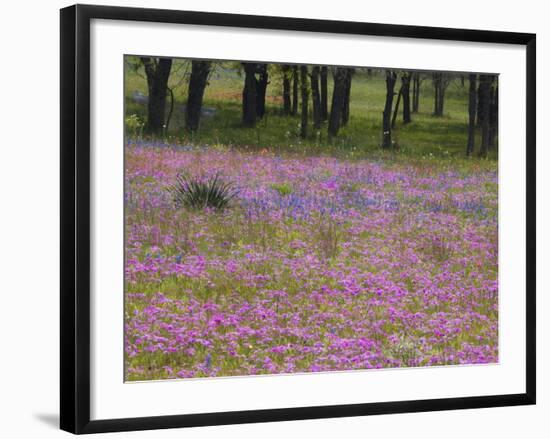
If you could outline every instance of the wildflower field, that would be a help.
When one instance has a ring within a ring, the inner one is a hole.
[[[274,150],[248,151],[226,147],[186,147],[129,141],[125,147],[125,346],[126,380],[163,379],[487,363],[498,362],[498,190],[496,161],[453,159],[346,158],[327,155],[296,154]],[[205,178],[216,176],[231,185],[234,195],[226,209],[191,209],[175,204],[173,186],[179,173]]]

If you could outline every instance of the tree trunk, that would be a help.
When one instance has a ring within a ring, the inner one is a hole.
[[[391,122],[391,127],[392,129],[395,128],[397,116],[398,114],[400,102],[403,94],[403,85],[402,85],[399,90],[396,103]]]
[[[450,78],[444,73],[437,72],[433,74],[434,94],[434,111],[433,115],[439,117],[443,116],[444,112],[444,104],[445,92],[447,87],[449,83]]]
[[[311,84],[313,115],[313,125],[316,130],[320,129],[322,120],[321,119],[321,100],[319,86],[319,76],[320,70],[319,66],[314,66],[312,69],[311,80]]]
[[[467,156],[469,156],[474,152],[475,144],[475,124],[477,105],[477,101],[476,80],[477,82],[476,74],[469,74],[469,102],[468,106],[469,120],[468,131]]]
[[[412,111],[413,113],[417,112],[416,103],[416,98],[418,89],[417,88],[417,77],[418,73],[413,73],[413,77],[412,80],[413,84],[412,99]]]
[[[168,132],[169,127],[171,119],[173,114],[174,106],[175,103],[173,89],[167,86],[167,90],[169,95],[170,95],[170,103],[168,115],[167,114],[165,125],[165,132]]]
[[[498,126],[498,88],[497,77],[493,77],[492,81],[490,105],[489,116],[489,149],[492,149],[496,147],[497,140]]]
[[[438,116],[442,117],[444,115],[445,87],[443,84],[443,80],[442,78],[442,83],[440,87],[439,98],[439,106],[438,110],[437,115]]]
[[[185,120],[186,128],[190,133],[198,130],[200,122],[204,92],[207,82],[208,77],[210,72],[211,62],[207,61],[197,61],[193,60],[188,88],[188,95],[187,104],[185,110]]]
[[[421,83],[420,78],[420,72],[415,72],[413,78],[413,97],[412,112],[414,113],[418,113],[419,109],[420,86]]]
[[[441,73],[433,73],[434,96],[434,110],[433,114],[434,116],[438,116],[442,115],[439,112],[440,107],[441,91]]]
[[[165,124],[166,99],[167,95],[167,85],[172,63],[172,59],[168,58],[158,58],[142,57],[141,60],[144,66],[147,79],[148,89],[148,110],[147,121],[145,129],[148,133],[155,134],[162,134]]]
[[[476,118],[476,125],[477,127],[481,127],[483,122],[483,109],[482,111],[483,103],[483,95],[482,97],[483,92],[482,90],[481,75],[477,90],[477,97]]]
[[[334,84],[332,98],[331,109],[328,127],[328,133],[330,137],[336,136],[341,125],[342,117],[342,111],[345,98],[347,69],[342,67],[336,67],[333,74]]]
[[[300,136],[305,139],[307,136],[308,112],[309,91],[308,86],[308,67],[305,65],[301,65],[300,68],[301,99],[301,125]]]
[[[298,111],[298,85],[299,81],[298,72],[298,66],[294,66],[292,67],[293,71],[293,96],[291,112],[292,115],[296,115]]]
[[[259,74],[257,79],[255,75],[256,87],[256,114],[259,119],[263,117],[265,113],[265,109],[266,91],[268,83],[268,73],[267,64],[256,64],[256,74]]]
[[[286,116],[291,113],[291,100],[290,69],[289,65],[282,65],[283,75],[283,114]]]
[[[243,125],[246,127],[254,127],[256,123],[256,118],[257,114],[256,109],[256,94],[257,94],[255,73],[256,71],[256,65],[253,63],[242,63],[245,71],[245,78],[242,96],[243,108]]]
[[[489,122],[490,100],[490,84],[491,80],[489,75],[480,75],[479,96],[482,100],[482,104],[480,116],[481,116],[481,142],[480,155],[484,157],[487,156],[488,151],[489,147]]]
[[[346,126],[349,120],[350,110],[350,105],[351,85],[354,69],[350,68],[346,68],[345,88],[344,99],[342,111],[342,121],[341,126]]]
[[[394,146],[392,144],[391,129],[391,117],[395,83],[397,78],[396,73],[390,70],[386,70],[386,96],[385,105],[383,113],[383,126],[382,149],[390,149]]]
[[[402,75],[402,87],[403,109],[403,124],[407,124],[411,122],[411,116],[410,93],[410,88],[411,74],[412,73],[408,72]]]
[[[321,114],[320,116],[322,121],[326,121],[328,118],[328,68],[325,66],[321,67],[320,85],[321,91],[320,89],[321,95]]]

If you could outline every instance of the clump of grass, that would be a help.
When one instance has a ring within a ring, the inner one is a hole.
[[[271,184],[271,188],[275,190],[282,196],[290,195],[293,191],[293,187],[288,183],[284,182],[286,183],[275,183]]]
[[[231,182],[224,182],[220,177],[218,173],[207,179],[203,179],[189,176],[184,173],[177,175],[176,183],[172,190],[176,207],[185,207],[193,209],[201,209],[210,208],[218,210],[222,210],[228,207],[237,194],[237,191]]]
[[[328,259],[335,257],[339,252],[340,234],[337,223],[332,218],[324,220],[322,218],[318,225],[318,230],[317,241],[321,254]]]
[[[417,347],[413,342],[403,335],[401,335],[398,342],[394,344],[390,350],[390,355],[394,358],[398,359],[403,365],[411,367],[414,366],[418,366],[417,361],[419,354]]]
[[[435,236],[427,240],[423,245],[421,249],[425,254],[440,262],[443,262],[449,259],[452,255],[453,251],[449,242],[443,237],[439,236]]]
[[[342,188],[344,192],[353,193],[351,192],[356,192],[360,189],[361,185],[360,183],[352,182],[353,183],[348,183],[343,185]]]

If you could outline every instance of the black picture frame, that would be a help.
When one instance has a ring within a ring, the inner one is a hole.
[[[60,427],[75,434],[276,421],[459,409],[536,404],[535,302],[536,256],[535,237],[536,81],[536,38],[534,34],[351,22],[167,10],[80,5],[61,9],[61,157],[61,329],[61,350]],[[316,32],[455,41],[511,44],[526,46],[526,129],[527,189],[526,230],[527,254],[525,393],[501,395],[307,407],[215,413],[188,414],[120,419],[90,420],[90,411],[90,117],[90,23],[91,19],[121,20]]]

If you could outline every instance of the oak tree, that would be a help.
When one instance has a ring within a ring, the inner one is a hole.
[[[148,92],[148,106],[147,121],[145,127],[146,132],[157,135],[162,134],[165,127],[166,100],[167,96],[167,86],[173,59],[168,58],[140,57],[145,70],[147,80]]]
[[[191,132],[197,131],[199,127],[203,98],[208,79],[211,69],[211,61],[192,60],[191,72],[188,87],[188,93],[187,104],[185,110],[185,121],[186,129]]]

